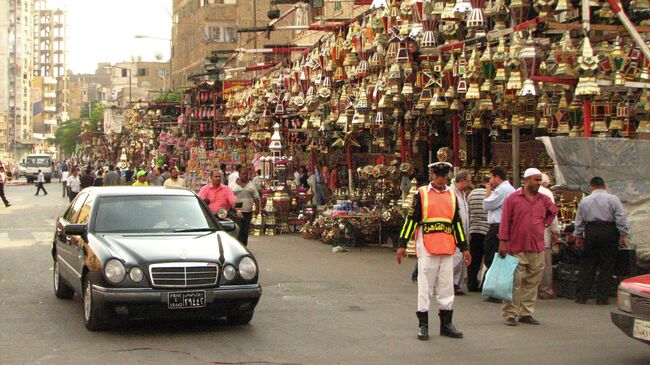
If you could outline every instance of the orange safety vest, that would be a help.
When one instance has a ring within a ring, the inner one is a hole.
[[[417,238],[419,228],[423,230],[423,242],[426,249],[431,255],[453,255],[456,249],[456,244],[453,232],[452,223],[457,203],[455,194],[449,189],[442,193],[437,193],[432,188],[429,192],[427,186],[419,187],[422,210],[422,219],[415,232]]]

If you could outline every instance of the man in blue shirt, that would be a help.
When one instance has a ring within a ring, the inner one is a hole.
[[[487,221],[490,226],[485,239],[484,250],[484,261],[487,268],[489,269],[492,263],[494,256],[498,249],[499,243],[498,233],[501,220],[503,205],[507,197],[516,190],[513,187],[507,179],[506,171],[500,167],[495,167],[490,172],[490,180],[486,187],[485,198],[483,202],[483,207],[487,214]]]
[[[611,286],[616,254],[619,245],[624,247],[628,245],[629,229],[626,218],[626,213],[619,198],[607,192],[605,182],[601,177],[595,177],[590,180],[591,194],[581,200],[576,215],[574,235],[578,246],[584,245],[583,257],[580,269],[578,291],[576,302],[580,304],[585,304],[592,288],[595,273],[599,272],[600,279],[597,290],[597,304],[608,305],[608,290]]]

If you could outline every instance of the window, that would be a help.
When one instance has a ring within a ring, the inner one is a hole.
[[[221,27],[217,26],[206,26],[205,39],[205,40],[214,42],[218,42],[221,41]]]
[[[95,221],[95,232],[150,232],[161,231],[168,232],[175,229],[197,229],[216,230],[216,226],[203,209],[195,196],[157,196],[113,196],[100,198]]]
[[[237,1],[235,0],[224,0],[224,2],[222,3],[227,4],[237,4]]]
[[[316,17],[320,17],[323,16],[324,2],[324,0],[311,0],[312,15],[312,19],[316,19]]]
[[[148,76],[149,74],[148,69],[146,68],[139,68],[138,71],[137,75],[140,76]]]
[[[340,1],[336,1],[334,4],[334,11],[337,12],[337,13],[342,11],[342,2]]]
[[[87,196],[87,194],[80,194],[76,199],[74,205],[69,207],[67,212],[65,214],[64,218],[67,222],[72,223],[76,222],[76,218],[81,209],[82,205],[84,202]]]
[[[225,27],[224,30],[224,42],[235,42],[237,41],[236,36],[236,28],[232,27]]]
[[[219,26],[206,26],[204,34],[204,41],[208,42],[231,43],[237,41],[237,27]]]
[[[93,197],[89,197],[84,203],[79,212],[79,214],[77,218],[77,224],[88,224],[89,219],[92,208],[94,204],[94,199]]]

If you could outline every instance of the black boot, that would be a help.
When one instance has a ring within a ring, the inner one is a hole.
[[[418,339],[424,341],[428,340],[429,339],[428,328],[428,312],[421,312],[417,311],[416,313],[418,320],[419,324],[418,325]]]
[[[455,338],[463,338],[463,334],[455,328],[452,322],[453,310],[440,310],[439,314],[440,320],[440,335]]]

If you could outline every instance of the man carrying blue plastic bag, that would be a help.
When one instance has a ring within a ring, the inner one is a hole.
[[[544,231],[552,222],[559,211],[550,198],[538,192],[542,179],[542,174],[538,169],[530,168],[524,172],[524,187],[509,195],[504,204],[502,217],[499,229],[499,255],[504,258],[507,253],[513,256],[519,260],[514,276],[513,292],[512,301],[504,301],[502,305],[502,311],[506,326],[516,326],[518,322],[533,325],[540,324],[533,316],[537,299],[538,289],[542,279],[545,261],[544,254],[545,247],[544,240]]]

